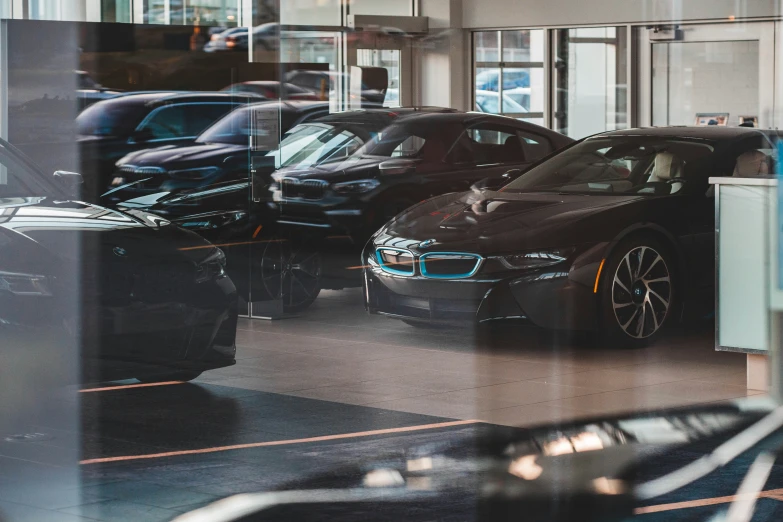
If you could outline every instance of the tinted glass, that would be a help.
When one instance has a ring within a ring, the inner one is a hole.
[[[148,112],[145,107],[136,104],[120,103],[96,103],[83,111],[76,119],[78,133],[82,135],[105,136],[127,136],[134,130]]]
[[[588,139],[566,150],[530,170],[501,190],[512,192],[545,192],[614,195],[668,195],[678,192],[691,177],[708,168],[714,151],[714,145],[709,141],[672,138],[620,136],[616,137]]]

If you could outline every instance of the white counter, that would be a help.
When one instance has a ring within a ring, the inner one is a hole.
[[[764,178],[717,177],[709,180],[715,187],[716,273],[716,350],[748,353],[748,387],[754,389],[768,389],[768,370],[767,355],[771,345],[771,324],[775,319],[772,304],[779,292],[777,288],[777,181],[774,177]]]

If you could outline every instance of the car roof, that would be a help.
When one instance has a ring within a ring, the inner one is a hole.
[[[532,132],[545,135],[551,139],[558,146],[573,142],[573,139],[545,127],[532,123],[506,116],[476,112],[422,112],[414,114],[408,115],[400,119],[400,122],[410,123],[408,122],[420,123],[429,125],[440,124],[457,123],[465,125],[471,125],[479,123],[494,123],[500,125],[514,126],[522,130],[528,130]]]
[[[221,101],[242,103],[246,103],[265,100],[267,98],[249,93],[216,92],[172,91],[145,91],[140,92],[123,93],[110,99],[101,101],[104,105],[108,103],[120,105],[138,105],[155,106],[167,104],[203,101]]]
[[[458,113],[458,110],[438,107],[423,106],[423,107],[380,108],[354,110],[335,113],[319,118],[318,121],[341,122],[373,122],[382,120],[389,123],[403,117],[414,114],[453,113]]]
[[[726,127],[712,125],[714,126],[680,126],[658,127],[637,128],[612,131],[595,135],[598,136],[648,136],[689,138],[702,139],[716,141],[730,140],[761,133],[768,135],[778,135],[777,131],[746,127]]]

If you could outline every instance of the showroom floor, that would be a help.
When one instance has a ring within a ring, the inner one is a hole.
[[[598,349],[586,340],[569,340],[528,328],[505,328],[478,336],[471,330],[439,330],[415,328],[393,319],[367,315],[362,308],[360,290],[325,292],[303,316],[275,322],[242,320],[238,334],[238,365],[207,373],[196,381],[336,402],[459,419],[478,419],[498,424],[517,426],[577,417],[725,400],[745,396],[745,355],[714,351],[711,323],[689,328],[689,333],[675,331],[655,345],[639,350]]]
[[[570,340],[525,328],[495,328],[478,336],[471,330],[421,330],[387,318],[366,316],[359,292],[325,292],[310,310],[295,318],[273,322],[241,320],[238,335],[238,360],[236,366],[208,372],[192,383],[144,384],[127,381],[86,386],[78,394],[82,413],[82,433],[58,432],[43,425],[30,427],[30,432],[44,435],[24,442],[0,440],[0,518],[46,521],[120,520],[139,521],[166,520],[231,494],[286,487],[327,470],[435,441],[471,439],[491,424],[518,426],[610,413],[725,400],[746,396],[743,356],[713,351],[711,324],[672,333],[659,344],[635,351],[595,347],[584,340]],[[81,445],[81,484],[57,458],[57,449]],[[62,486],[71,480],[73,489]]]

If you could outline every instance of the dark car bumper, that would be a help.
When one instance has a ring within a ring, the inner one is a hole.
[[[22,332],[31,343],[36,343],[37,333],[57,329],[65,343],[77,343],[82,362],[82,379],[87,381],[144,377],[177,372],[199,372],[235,364],[235,342],[238,313],[236,288],[228,276],[191,285],[175,298],[167,299],[161,295],[151,296],[145,300],[112,301],[85,293],[80,307],[76,306],[75,292],[66,299],[55,297],[20,298],[8,295],[0,295],[0,325]],[[102,294],[111,294],[112,289],[102,288]],[[83,281],[83,288],[89,287],[89,281]]]
[[[598,322],[597,297],[590,288],[570,279],[562,269],[536,271],[501,279],[486,279],[478,277],[466,279],[430,279],[419,276],[397,276],[385,272],[378,267],[367,264],[364,271],[366,309],[371,313],[430,323],[458,324],[473,323],[485,323],[497,320],[517,320],[548,329],[579,330],[596,330]]]
[[[371,224],[375,221],[374,210],[365,203],[357,199],[349,198],[335,198],[334,202],[329,200],[306,202],[291,200],[278,201],[270,204],[279,210],[278,224],[284,228],[315,234],[321,234],[327,236],[348,236],[353,239],[355,243],[363,244],[374,231]]]

